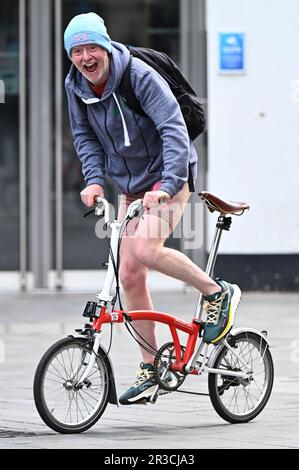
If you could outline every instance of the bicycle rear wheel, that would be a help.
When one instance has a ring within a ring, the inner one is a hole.
[[[34,398],[36,407],[43,421],[52,429],[61,433],[79,433],[85,431],[97,422],[107,406],[109,387],[109,377],[103,351],[99,352],[93,367],[90,373],[82,386],[76,386],[88,363],[92,350],[92,342],[84,338],[69,337],[59,341],[49,348],[41,359],[36,371],[34,379]]]
[[[244,367],[240,358],[244,361],[252,372],[251,376],[247,379],[227,375],[210,373],[208,380],[210,398],[216,412],[225,420],[232,423],[240,423],[247,422],[253,419],[262,411],[269,399],[273,385],[274,373],[273,363],[268,344],[262,337],[253,332],[242,332],[232,337],[232,345],[237,353],[240,357],[238,358],[224,346],[219,352],[214,362],[213,367],[217,369],[230,370],[234,372],[244,370]]]

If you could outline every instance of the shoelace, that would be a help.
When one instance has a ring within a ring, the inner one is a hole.
[[[140,385],[141,383],[150,378],[153,376],[153,372],[146,369],[142,369],[138,371],[137,372],[137,376],[136,380],[133,384],[133,387],[136,387]]]
[[[206,324],[209,324],[216,325],[218,322],[223,299],[223,295],[222,294],[219,298],[213,301],[206,301],[204,304],[204,310],[206,311],[207,315]]]

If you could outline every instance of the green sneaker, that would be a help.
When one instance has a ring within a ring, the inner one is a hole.
[[[207,318],[203,338],[206,343],[216,343],[228,333],[234,322],[234,318],[237,307],[241,297],[241,293],[240,288],[235,284],[233,285],[217,278],[216,281],[220,286],[222,290],[215,294],[204,297],[205,301],[203,307],[207,314]]]
[[[135,381],[132,385],[119,399],[119,403],[123,405],[130,405],[142,400],[145,402],[152,396],[157,385],[157,382],[154,375],[154,367],[152,364],[148,364],[140,363],[140,369],[137,373],[137,377]],[[167,393],[167,390],[159,389],[159,395]]]

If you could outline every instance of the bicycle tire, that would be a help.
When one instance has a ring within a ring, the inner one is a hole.
[[[105,410],[108,402],[110,381],[105,359],[105,353],[100,350],[92,370],[88,377],[86,388],[76,390],[72,383],[81,376],[91,353],[90,339],[69,337],[58,341],[47,350],[39,362],[34,378],[33,391],[35,404],[38,412],[43,421],[52,429],[62,434],[83,432],[95,424],[99,419]],[[59,395],[56,400],[50,396],[54,390],[46,391],[46,385],[49,381],[54,383],[49,388],[57,387]],[[84,409],[78,408],[81,401]],[[75,412],[77,420],[72,421]],[[92,400],[96,402],[94,406],[90,404]],[[67,409],[63,409],[65,402]],[[65,418],[61,417],[66,413]]]
[[[215,411],[225,420],[231,423],[243,423],[248,422],[258,416],[268,402],[272,389],[274,377],[274,369],[273,362],[268,343],[260,336],[253,332],[248,332],[244,331],[232,337],[232,344],[240,351],[237,351],[245,361],[247,361],[253,371],[251,380],[210,373],[209,372],[208,383],[210,398]],[[229,370],[241,370],[241,362],[224,346],[219,352],[214,361],[213,368]],[[224,368],[224,362],[227,364]]]

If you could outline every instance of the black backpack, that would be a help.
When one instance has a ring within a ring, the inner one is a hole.
[[[124,74],[119,88],[122,98],[130,108],[140,115],[145,115],[145,114],[132,88],[131,77],[131,71],[132,57],[138,58],[145,62],[158,72],[167,82],[172,92],[176,98],[180,106],[190,138],[194,140],[205,130],[206,118],[204,109],[198,97],[175,63],[171,60],[167,54],[147,48],[127,46],[131,54],[129,62]]]

